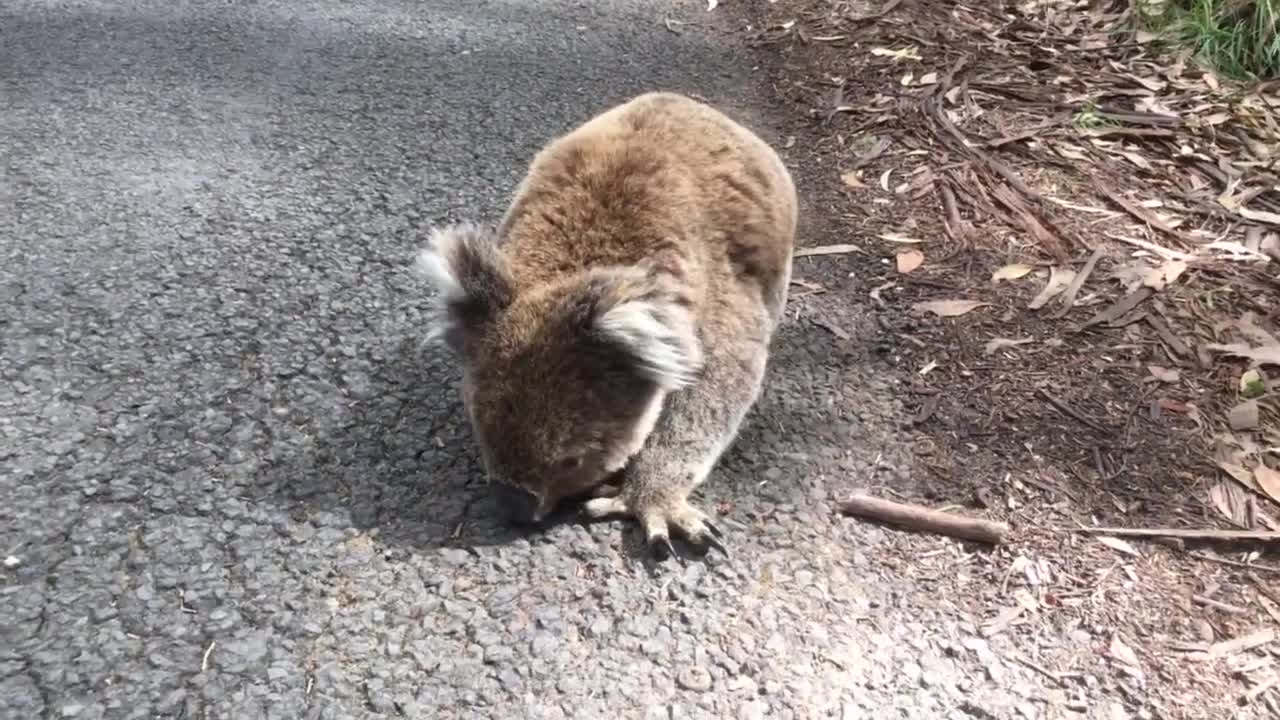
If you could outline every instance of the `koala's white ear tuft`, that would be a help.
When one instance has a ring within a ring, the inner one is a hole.
[[[702,364],[702,353],[692,318],[687,309],[674,302],[657,299],[645,298],[621,302],[608,309],[595,320],[595,329],[606,339],[628,354],[640,372],[666,390],[671,391],[686,387],[695,381]]]
[[[492,230],[472,223],[459,223],[432,229],[427,244],[416,257],[415,271],[437,291],[435,313],[427,333],[427,341],[442,339],[454,350],[461,352],[469,341],[484,331],[486,325],[511,302],[512,286],[506,266],[497,246],[497,239]]]

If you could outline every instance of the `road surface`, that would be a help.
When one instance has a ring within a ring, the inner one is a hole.
[[[534,151],[548,139],[613,103],[654,88],[694,93],[722,105],[776,142],[775,115],[735,35],[662,20],[714,23],[734,8],[630,1],[186,0],[6,1],[0,11],[0,203],[0,492],[0,718],[700,718],[1021,717],[1028,711],[1019,666],[973,675],[972,625],[956,614],[920,615],[929,588],[903,588],[864,555],[886,534],[831,517],[831,499],[860,475],[909,464],[892,439],[895,409],[888,388],[858,368],[865,346],[793,322],[784,330],[764,399],[699,501],[722,516],[732,558],[656,565],[644,555],[638,529],[625,523],[563,524],[544,534],[519,536],[495,521],[455,391],[457,369],[444,353],[419,346],[428,296],[407,268],[429,225],[469,217],[495,219]],[[833,297],[795,301],[829,304],[855,330],[857,313]]]

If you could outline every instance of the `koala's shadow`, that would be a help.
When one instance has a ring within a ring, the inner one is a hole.
[[[458,392],[459,368],[447,350],[406,340],[398,346],[387,348],[385,357],[378,358],[372,373],[358,388],[347,386],[348,398],[329,421],[313,426],[307,451],[299,453],[273,484],[294,520],[346,526],[376,534],[381,542],[422,550],[444,547],[475,547],[506,544],[537,534],[538,530],[507,524],[488,485]]]
[[[329,420],[310,429],[311,441],[272,473],[271,483],[295,520],[352,527],[375,534],[384,543],[421,550],[506,545],[523,538],[534,543],[562,525],[603,526],[621,534],[623,552],[636,559],[649,560],[652,554],[637,523],[625,520],[585,521],[577,503],[566,503],[543,524],[531,528],[509,524],[489,487],[458,391],[460,368],[447,349],[407,340],[387,349],[361,387],[348,387],[349,397]],[[771,367],[761,398],[743,424],[739,436],[693,500],[711,511],[733,505],[727,524],[742,526],[768,502],[794,502],[802,491],[804,468],[797,468],[793,458],[810,453],[810,445],[829,446],[824,437],[834,431],[833,418],[816,403],[807,387],[832,364],[844,364],[842,353],[810,328],[787,324],[777,338]],[[707,551],[672,538],[677,552],[687,560],[698,560]],[[780,467],[766,490],[753,481]],[[779,428],[803,430],[780,434]]]

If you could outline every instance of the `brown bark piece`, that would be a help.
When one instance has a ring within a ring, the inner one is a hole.
[[[1104,250],[1103,246],[1100,244],[1089,257],[1083,269],[1077,274],[1060,299],[1061,306],[1059,310],[1051,316],[1056,319],[1063,317],[1071,311],[1077,296],[1083,285],[1094,269]]]

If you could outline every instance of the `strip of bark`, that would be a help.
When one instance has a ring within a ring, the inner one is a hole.
[[[1280,543],[1280,532],[1268,531],[1224,530],[1173,528],[1104,528],[1078,528],[1079,533],[1135,537],[1160,538],[1177,538],[1187,540],[1233,542]]]
[[[1193,245],[1194,241],[1184,233],[1180,232],[1169,226],[1151,211],[1125,198],[1121,193],[1101,179],[1096,176],[1092,179],[1110,200],[1135,218],[1186,245]]]
[[[1004,544],[1008,529],[1005,524],[978,518],[972,518],[935,510],[917,505],[886,500],[859,493],[852,496],[840,504],[840,510],[844,514],[900,526],[909,529],[996,545]]]
[[[1059,300],[1062,307],[1051,316],[1056,319],[1061,318],[1070,312],[1078,294],[1087,279],[1093,271],[1104,250],[1100,243],[1089,258],[1081,271],[1077,273],[1073,280]]]

